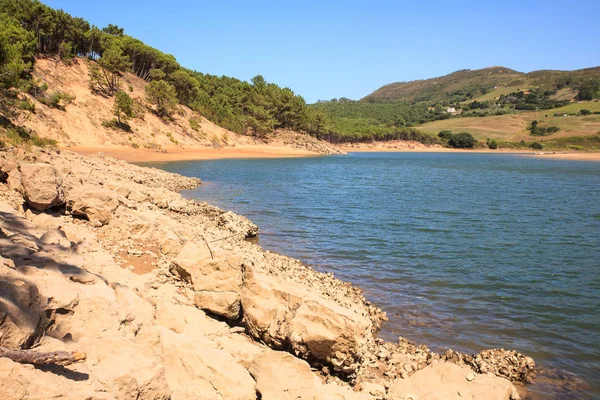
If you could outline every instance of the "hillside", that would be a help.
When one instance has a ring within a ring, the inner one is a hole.
[[[47,6],[36,0],[7,0],[0,3],[0,144],[28,141],[39,145],[57,143],[64,146],[127,146],[131,148],[163,151],[167,148],[187,148],[194,146],[213,148],[279,143],[284,147],[305,150],[304,154],[328,154],[337,152],[318,139],[328,122],[324,116],[308,108],[304,99],[288,88],[282,88],[258,75],[247,82],[231,77],[205,74],[181,66],[174,57],[125,34],[124,29],[112,24],[100,29],[85,20]]]
[[[50,93],[65,93],[74,97],[63,110],[50,107],[31,96],[27,96],[35,105],[35,111],[31,113],[21,113],[17,120],[20,124],[37,132],[46,137],[54,139],[62,146],[126,146],[160,150],[169,148],[199,146],[232,146],[249,143],[249,138],[221,128],[195,113],[187,107],[180,105],[177,112],[172,115],[171,120],[164,120],[149,111],[137,118],[133,118],[128,122],[131,127],[131,132],[103,126],[103,122],[114,118],[112,111],[114,98],[93,94],[89,88],[89,61],[74,58],[71,67],[55,59],[38,59],[32,75],[46,83]],[[145,81],[130,73],[125,73],[123,79],[124,86],[131,86],[130,95],[135,102],[145,104]],[[197,130],[192,129],[189,122],[193,117],[200,122]]]
[[[416,102],[450,102],[485,99],[489,100],[499,97],[500,95],[536,87],[549,88],[555,86],[570,85],[581,79],[600,77],[600,67],[569,71],[540,70],[527,73],[520,72],[504,67],[498,66],[475,70],[460,70],[444,76],[428,79],[394,83],[386,85],[366,96],[361,100],[377,102],[399,101]]]
[[[600,102],[596,101],[588,102],[575,102],[560,108],[535,112],[525,112],[476,118],[471,117],[455,118],[430,122],[417,126],[418,129],[430,134],[436,134],[444,130],[450,130],[454,132],[467,132],[472,134],[477,140],[484,141],[488,138],[502,142],[518,142],[522,141],[529,143],[537,141],[545,143],[547,148],[579,150],[600,150]],[[539,121],[539,125],[544,127],[553,126],[558,127],[559,131],[548,136],[532,136],[528,128],[534,120]],[[580,110],[589,110],[591,115],[580,115]]]

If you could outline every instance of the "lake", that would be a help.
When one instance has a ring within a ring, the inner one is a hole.
[[[391,322],[385,324],[380,336],[393,342],[400,335],[439,351],[450,349],[475,353],[486,348],[502,347],[519,350],[533,357],[537,363],[571,373],[585,380],[572,394],[547,385],[533,385],[543,398],[580,398],[600,396],[600,163],[559,160],[504,154],[450,153],[354,153],[346,156],[286,159],[194,161],[153,165],[205,181],[200,188],[184,192],[184,196],[208,202],[248,217],[261,228],[260,244],[265,248],[300,259],[307,264],[359,285],[368,297],[387,312]]]

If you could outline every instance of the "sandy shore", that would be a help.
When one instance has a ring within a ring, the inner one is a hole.
[[[413,152],[448,153],[488,153],[515,154],[543,158],[563,159],[568,160],[593,161],[600,161],[600,152],[537,152],[530,150],[500,149],[496,150],[486,149],[467,150],[446,148],[442,147],[433,147],[399,148],[379,146],[371,147],[361,147],[339,146],[338,149],[351,153],[389,152]]]
[[[247,145],[243,146],[220,148],[201,147],[181,149],[183,148],[169,148],[164,152],[146,149],[134,149],[130,147],[77,146],[68,147],[63,149],[86,155],[95,154],[100,152],[112,157],[130,162],[138,163],[143,162],[163,162],[193,160],[205,160],[243,158],[281,158],[320,156],[320,154],[306,150],[293,148],[288,146],[258,145]]]
[[[533,154],[533,156],[541,158],[566,159],[564,160],[592,161],[600,161],[600,152],[594,152],[592,153],[547,153]]]

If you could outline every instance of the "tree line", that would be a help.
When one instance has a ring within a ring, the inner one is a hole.
[[[424,135],[422,140],[429,140],[428,135],[417,133],[416,129],[406,129],[417,123],[429,121],[428,111],[422,107],[391,107],[380,112],[373,109],[365,113],[358,107],[359,116],[339,118],[340,112],[321,106],[309,107],[303,97],[292,90],[267,82],[263,76],[257,75],[249,82],[230,77],[205,74],[182,67],[172,55],[164,53],[126,34],[123,28],[110,24],[102,29],[81,18],[73,17],[62,10],[55,10],[36,0],[2,0],[0,4],[0,86],[5,89],[18,86],[32,93],[39,93],[41,89],[32,82],[30,73],[35,62],[36,55],[55,55],[68,64],[74,57],[89,58],[90,89],[111,96],[124,91],[121,85],[122,73],[129,71],[148,82],[146,89],[149,101],[154,104],[156,113],[167,118],[176,108],[177,104],[185,105],[218,125],[241,134],[251,134],[261,137],[281,128],[304,132],[323,139],[338,142],[394,139]],[[126,118],[129,101],[122,92],[117,99],[116,114],[119,125]],[[374,118],[365,116],[377,112]],[[341,110],[347,114],[354,110]]]
[[[8,80],[18,77],[25,78],[35,62],[35,55],[54,54],[67,62],[74,57],[85,57],[90,59],[90,85],[92,89],[112,96],[121,90],[120,79],[124,71],[130,71],[150,83],[147,97],[154,100],[158,113],[164,116],[173,111],[174,100],[187,106],[221,126],[239,133],[262,136],[280,128],[299,130],[317,136],[328,133],[324,129],[331,125],[324,113],[308,108],[304,99],[288,88],[282,88],[258,75],[248,82],[224,76],[220,77],[183,68],[172,55],[166,54],[124,33],[124,29],[115,25],[99,28],[80,18],[73,17],[62,10],[55,10],[36,0],[5,0],[0,3],[2,45],[7,55],[1,59],[2,69],[13,71],[0,76],[4,86],[15,86],[16,82],[8,85]]]

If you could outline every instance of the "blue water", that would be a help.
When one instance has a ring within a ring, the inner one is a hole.
[[[600,396],[600,163],[544,159],[504,154],[358,153],[343,157],[185,162],[156,165],[163,169],[205,180],[201,187],[183,194],[247,216],[261,228],[260,243],[263,247],[294,257],[320,270],[328,271],[363,288],[368,298],[386,310],[390,318],[380,336],[393,341],[400,335],[438,350],[451,349],[472,352],[495,347],[513,348],[532,356],[540,364],[571,372],[587,381],[576,397]],[[548,399],[565,396],[544,388]]]

